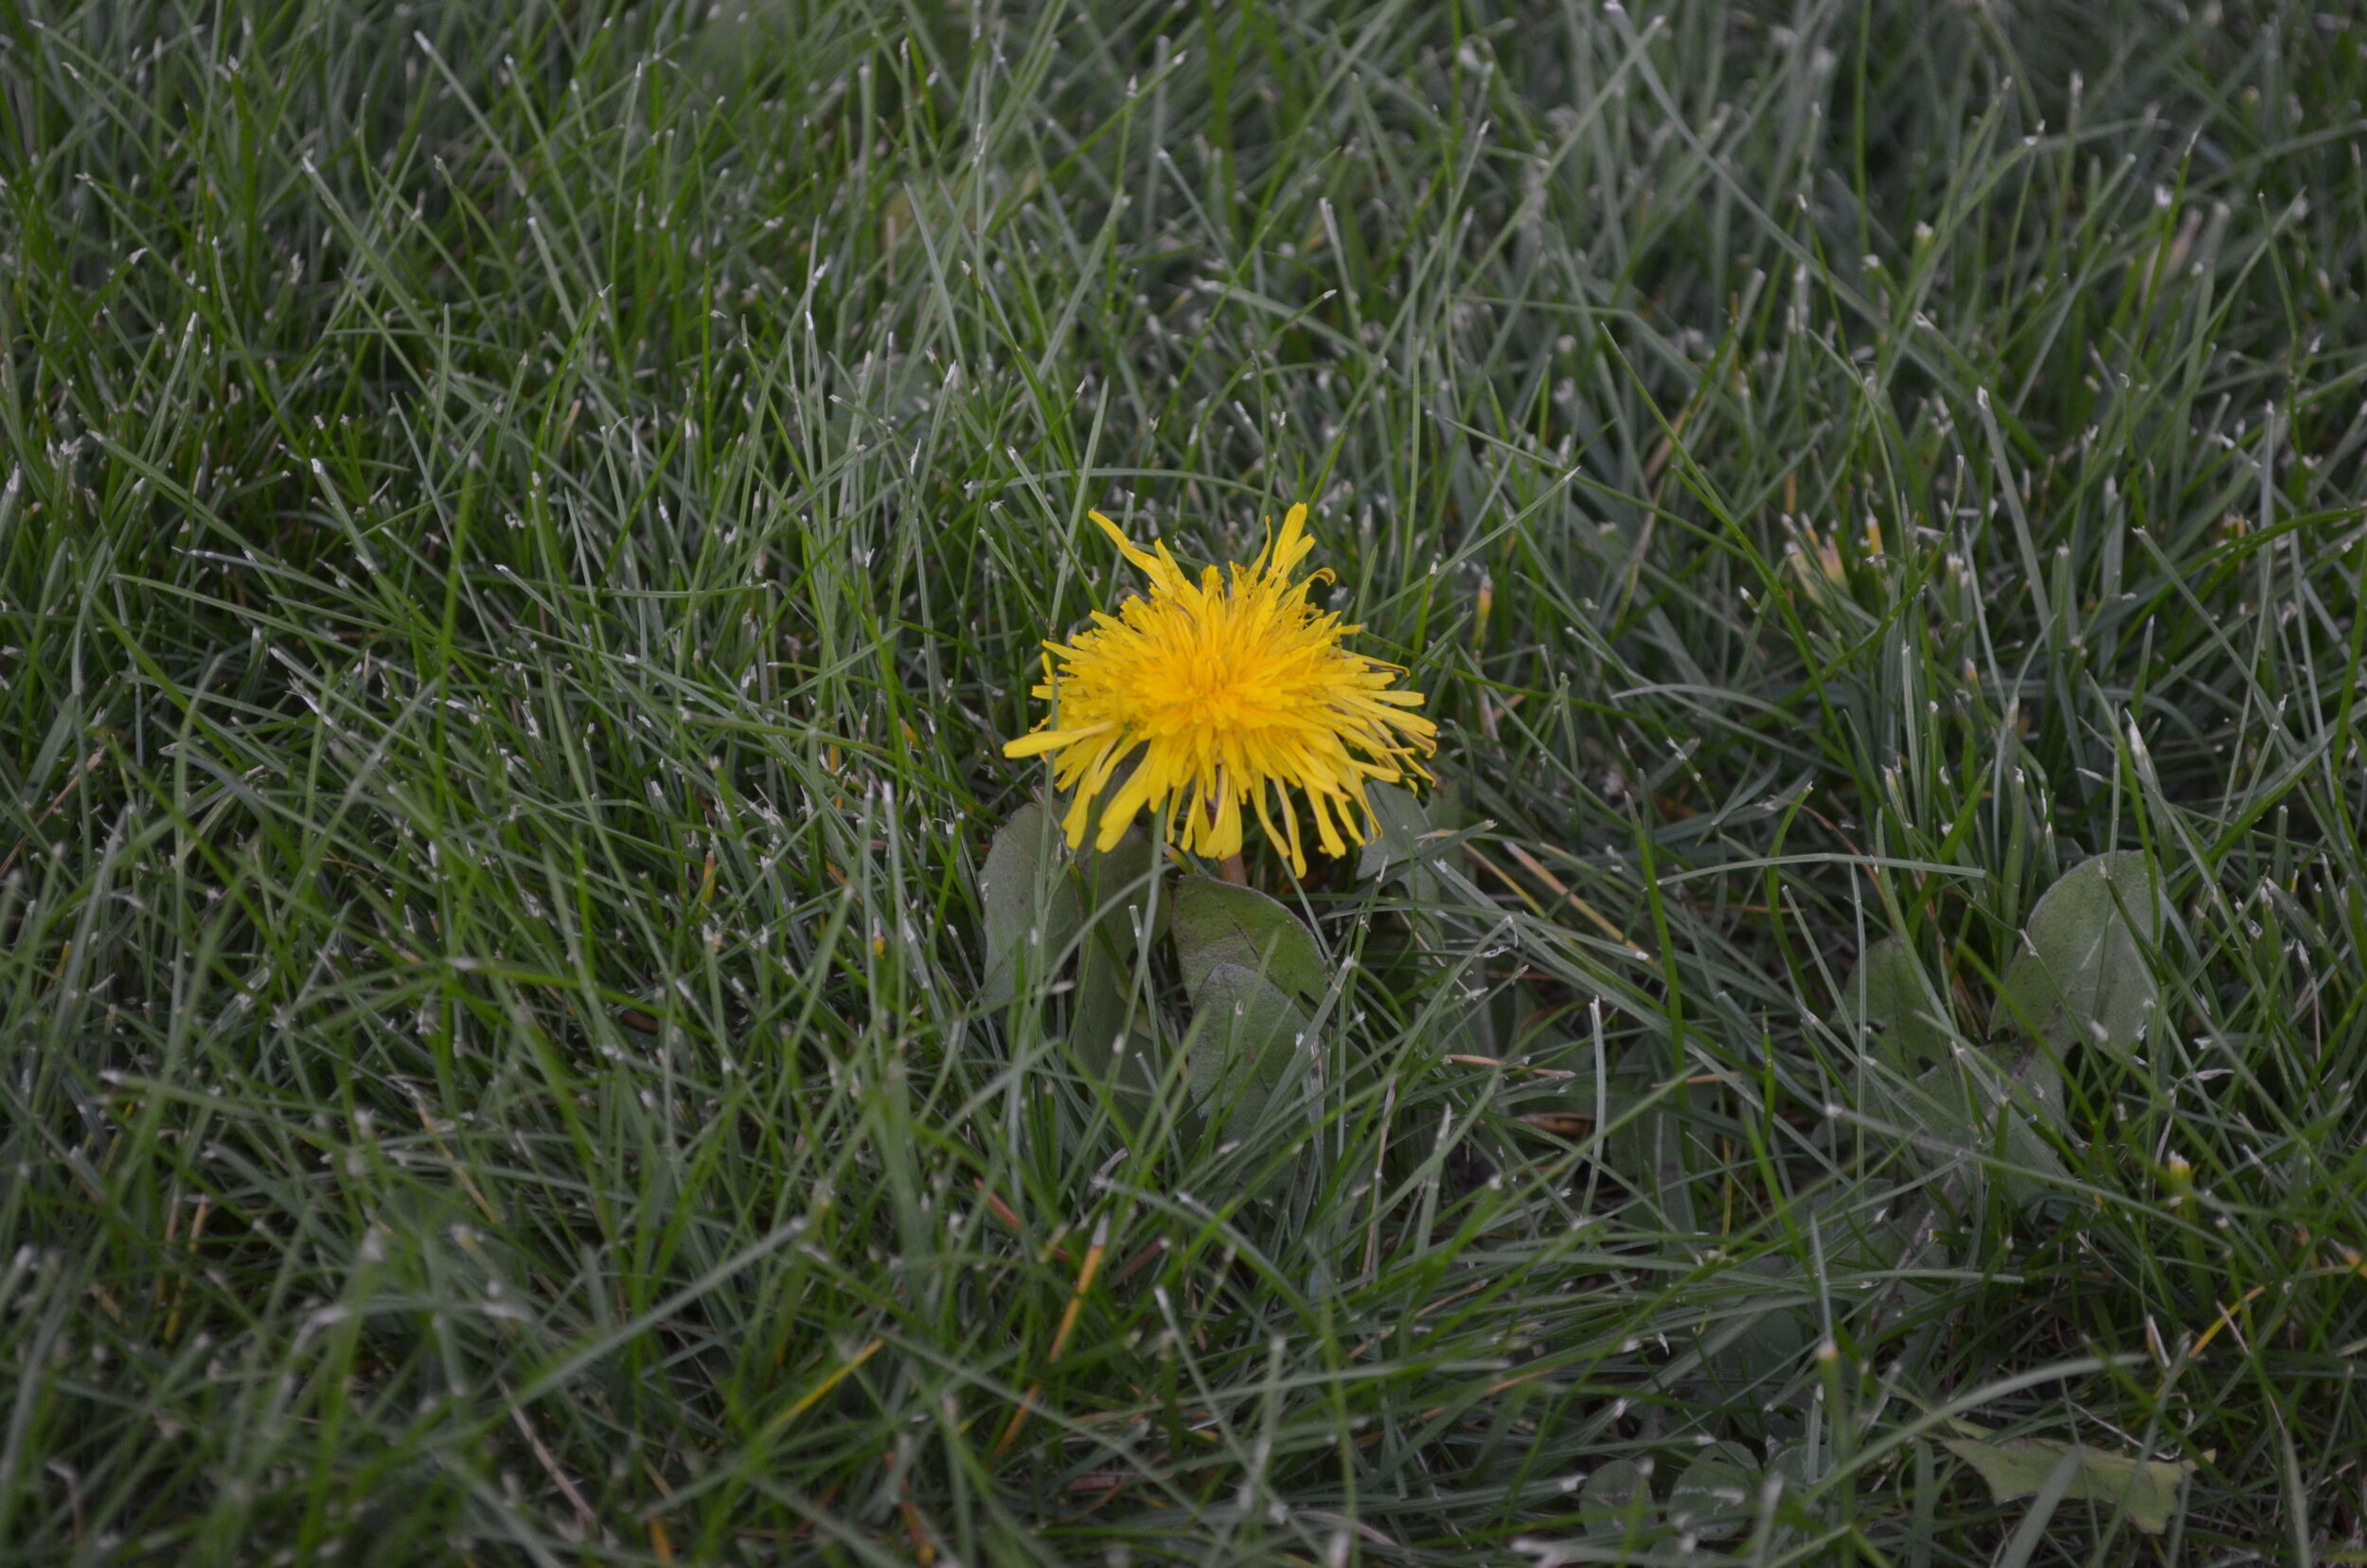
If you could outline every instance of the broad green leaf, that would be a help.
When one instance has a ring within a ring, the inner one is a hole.
[[[1649,1487],[1647,1469],[1635,1461],[1622,1458],[1606,1463],[1588,1477],[1579,1494],[1578,1508],[1582,1535],[1590,1541],[1636,1539],[1659,1524],[1660,1516]]]
[[[1040,806],[1024,805],[998,830],[978,876],[987,966],[979,999],[986,1007],[1003,1007],[1014,1001],[1022,973],[1038,985],[1050,979],[1081,925],[1082,914],[1078,895],[1060,862],[1058,827]]]
[[[1767,1474],[1780,1483],[1785,1495],[1797,1501],[1804,1498],[1816,1482],[1815,1452],[1806,1443],[1794,1442],[1784,1445],[1768,1462]]]
[[[1828,1509],[1812,1500],[1818,1468],[1815,1449],[1806,1442],[1790,1442],[1782,1447],[1767,1461],[1764,1476],[1777,1488],[1774,1510],[1777,1523],[1767,1538],[1766,1552],[1769,1556],[1779,1554],[1801,1539],[1801,1530],[1820,1528],[1826,1524]]]
[[[1114,950],[1114,945],[1098,933],[1089,935],[1081,950],[1072,1008],[1069,1041],[1077,1064],[1095,1074],[1106,1073],[1113,1042],[1127,1027],[1132,971],[1129,956]]]
[[[1070,1033],[1071,1052],[1082,1069],[1105,1077],[1119,1055],[1112,1047],[1129,1026],[1138,928],[1156,906],[1163,917],[1166,900],[1155,900],[1149,882],[1158,866],[1148,840],[1137,828],[1106,854],[1088,848],[1077,856],[1077,878],[1082,886],[1088,929],[1081,947]]]
[[[1387,877],[1401,880],[1403,895],[1419,909],[1450,901],[1433,867],[1449,846],[1433,841],[1436,835],[1455,832],[1466,825],[1454,780],[1441,775],[1433,780],[1425,801],[1404,786],[1387,783],[1369,784],[1366,798],[1372,810],[1376,830],[1361,851],[1358,867],[1359,878]]]
[[[1137,1009],[1129,1022],[1121,1049],[1114,1035],[1108,1045],[1095,1049],[1080,1036],[1072,1036],[1071,1056],[1080,1069],[1099,1077],[1106,1085],[1114,1113],[1129,1137],[1148,1126],[1158,1108],[1169,1060],[1165,1045],[1151,1024]],[[1192,1130],[1186,1137],[1197,1139],[1198,1116],[1185,1107],[1182,1121]]]
[[[1124,992],[1117,988],[1127,983],[1105,960],[1097,960],[1090,952],[1080,964],[1077,1013],[1068,1042],[1069,1055],[1081,1073],[1102,1080],[1113,1113],[1129,1138],[1148,1126],[1158,1108],[1172,1058],[1156,1024],[1141,1007],[1128,1008]],[[1187,1128],[1198,1129],[1199,1117],[1186,1106],[1181,1119]],[[1123,1020],[1117,1027],[1103,1027],[1112,1017]]]
[[[2018,1203],[2032,1202],[2068,1174],[2035,1123],[2062,1124],[2060,1077],[2042,1049],[2029,1049],[2009,1061],[1991,1050],[1967,1046],[1910,1081],[1883,1072],[1868,1076],[1874,1109],[1915,1135],[1914,1147],[1927,1166],[1996,1160],[2010,1167],[2002,1173],[2009,1196]]]
[[[1952,1036],[1943,1003],[1927,983],[1913,952],[1901,936],[1892,935],[1869,945],[1845,986],[1838,1024],[1855,1046],[1855,1025],[1862,1020],[1878,1041],[1876,1055],[1904,1076],[1919,1073],[1946,1058]]]
[[[1087,916],[1104,924],[1116,947],[1131,954],[1138,917],[1147,917],[1153,922],[1146,935],[1154,939],[1165,933],[1172,913],[1172,898],[1163,892],[1154,895],[1151,883],[1165,864],[1141,828],[1130,829],[1116,846],[1105,853],[1094,848],[1090,840],[1075,858]]]
[[[1613,1096],[1624,1098],[1628,1110],[1615,1113],[1604,1142],[1606,1164],[1627,1187],[1657,1207],[1664,1228],[1676,1235],[1693,1235],[1699,1230],[1683,1145],[1685,1126],[1678,1111],[1684,1104],[1682,1087],[1664,1089],[1658,1078],[1668,1060],[1664,1051],[1649,1042],[1638,1042],[1628,1046],[1612,1072]],[[1648,1100],[1646,1109],[1632,1109]]]
[[[1328,989],[1330,972],[1309,932],[1283,904],[1254,889],[1198,876],[1182,879],[1175,889],[1172,930],[1187,989],[1197,1007],[1202,988],[1216,969],[1230,964],[1262,975],[1285,992],[1315,1004]]]
[[[2120,1506],[2136,1528],[2147,1534],[2162,1534],[2175,1510],[2180,1488],[2195,1469],[2190,1461],[2140,1460],[2129,1455],[2052,1440],[2033,1438],[1995,1439],[1985,1437],[1948,1439],[1944,1446],[1982,1474],[1997,1503],[2037,1494],[2067,1453],[2077,1453],[2077,1467],[2063,1496]]]
[[[2007,1071],[2013,1082],[2016,1100],[2038,1119],[2060,1131],[2068,1125],[2060,1070],[2052,1053],[2044,1047],[2032,1045],[2007,1063]],[[1992,1048],[1988,1060],[1998,1060],[2003,1054]]]
[[[1238,1140],[1256,1125],[1270,1098],[1306,1054],[1302,1042],[1312,1021],[1301,1006],[1254,969],[1229,962],[1217,964],[1197,989],[1194,1016],[1186,1045],[1193,1098],[1222,1143]]]
[[[2075,1042],[2125,1053],[2136,1044],[2158,1001],[2158,989],[2142,950],[2157,944],[2165,922],[2167,897],[2141,852],[2128,851],[2095,856],[2075,866],[2050,887],[2034,907],[2017,953],[2005,968],[1991,1027],[1992,1035],[2019,1032],[2065,1051]]]
[[[1425,807],[1425,814],[1433,830],[1459,831],[1468,825],[1458,779],[1447,773],[1434,771],[1429,789],[1429,797]]]
[[[1709,1401],[1762,1403],[1798,1372],[1812,1336],[1813,1319],[1801,1304],[1806,1285],[1805,1273],[1794,1259],[1782,1254],[1766,1254],[1738,1265],[1727,1277],[1738,1288],[1751,1289],[1754,1279],[1768,1288],[1730,1307],[1721,1307],[1703,1339],[1703,1366],[1699,1380]]]
[[[1739,1443],[1723,1441],[1702,1449],[1679,1476],[1665,1504],[1670,1525],[1676,1529],[1704,1541],[1726,1540],[1744,1531],[1752,1518],[1760,1483],[1760,1466]]]
[[[1949,1250],[1911,1217],[1891,1212],[1897,1204],[1886,1202],[1870,1209],[1862,1195],[1835,1195],[1812,1205],[1818,1227],[1818,1243],[1835,1278],[1853,1278],[1862,1285],[1868,1276],[1889,1275],[1907,1269],[1945,1270],[1949,1263]],[[1931,1293],[1929,1284],[1899,1280],[1894,1292],[1888,1285],[1878,1286],[1903,1305],[1913,1306]]]
[[[1392,865],[1415,858],[1414,843],[1431,828],[1417,799],[1404,787],[1387,783],[1368,784],[1366,797],[1378,829],[1360,850],[1358,877],[1366,879],[1379,874]]]

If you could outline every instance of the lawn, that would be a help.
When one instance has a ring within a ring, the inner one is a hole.
[[[2367,25],[2346,7],[2142,0],[1040,4],[25,1],[0,23],[0,1563],[1873,1564],[2367,1562],[2367,774],[2355,710],[2367,622]],[[1071,853],[1045,763],[1003,753],[1042,719],[1043,650],[1145,587],[1088,511],[1199,566],[1254,558],[1300,501],[1354,650],[1400,666],[1440,730],[1430,787],[1375,790],[1373,843],[1293,867],[1255,832],[1240,873],[1145,839]]]

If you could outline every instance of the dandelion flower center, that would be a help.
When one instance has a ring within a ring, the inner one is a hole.
[[[1308,603],[1310,585],[1328,574],[1294,575],[1314,545],[1305,529],[1307,507],[1290,507],[1280,532],[1252,563],[1188,577],[1160,541],[1146,552],[1100,512],[1090,514],[1150,585],[1064,644],[1046,643],[1045,682],[1032,690],[1054,708],[1043,726],[1006,744],[1006,757],[1053,754],[1055,784],[1072,798],[1062,825],[1071,847],[1081,845],[1099,803],[1097,847],[1111,849],[1146,808],[1162,821],[1167,840],[1218,859],[1240,853],[1248,811],[1302,875],[1306,867],[1295,793],[1304,795],[1321,849],[1335,857],[1371,835],[1367,783],[1428,776],[1417,758],[1435,750],[1435,724],[1415,713],[1424,696],[1394,686],[1401,668],[1348,650],[1343,641],[1360,630]]]

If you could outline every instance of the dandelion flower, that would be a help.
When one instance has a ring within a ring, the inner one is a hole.
[[[1099,804],[1097,847],[1110,850],[1145,808],[1163,823],[1166,839],[1205,857],[1238,855],[1249,810],[1301,875],[1306,865],[1294,791],[1304,794],[1321,849],[1337,857],[1373,831],[1367,783],[1428,776],[1416,757],[1434,751],[1436,724],[1414,712],[1424,696],[1394,686],[1401,668],[1348,650],[1344,640],[1360,630],[1308,603],[1308,589],[1330,574],[1293,575],[1314,545],[1305,528],[1308,507],[1297,504],[1254,563],[1205,568],[1195,583],[1158,539],[1146,552],[1105,515],[1090,514],[1151,584],[1065,644],[1046,643],[1045,682],[1032,690],[1054,708],[1044,726],[1006,744],[1006,757],[1054,756],[1054,783],[1072,797],[1062,825],[1070,846],[1080,846]]]

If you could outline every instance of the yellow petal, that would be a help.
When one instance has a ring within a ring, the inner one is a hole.
[[[1403,671],[1345,646],[1358,628],[1307,603],[1309,585],[1327,574],[1302,571],[1312,547],[1306,505],[1297,504],[1253,564],[1188,574],[1161,539],[1145,550],[1097,510],[1090,515],[1148,584],[1063,643],[1047,644],[1047,678],[1034,694],[1055,704],[1046,727],[1005,744],[1011,757],[1052,754],[1054,781],[1074,797],[1062,823],[1074,845],[1095,827],[1096,841],[1112,847],[1146,809],[1156,815],[1165,840],[1210,856],[1238,853],[1252,804],[1264,835],[1303,873],[1306,862],[1294,793],[1306,795],[1322,848],[1336,855],[1372,831],[1367,780],[1426,780],[1418,757],[1435,750],[1436,724],[1414,712],[1423,696],[1396,686]],[[1131,770],[1113,794],[1104,794],[1123,767]]]
[[[1061,749],[1106,733],[1116,727],[1115,721],[1067,730],[1049,729],[1034,731],[1006,742],[1003,754],[1007,757],[1022,758]]]

